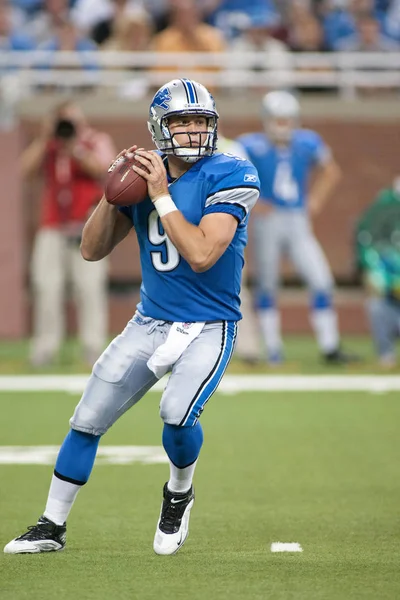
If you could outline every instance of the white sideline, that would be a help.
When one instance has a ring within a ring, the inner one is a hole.
[[[229,394],[246,391],[273,392],[300,391],[304,392],[351,391],[379,393],[400,390],[400,375],[225,375],[217,391]],[[77,394],[81,394],[88,379],[87,375],[18,375],[13,376],[3,375],[0,379],[0,392],[21,392],[56,391]],[[164,378],[154,386],[153,390],[163,390],[168,378]]]

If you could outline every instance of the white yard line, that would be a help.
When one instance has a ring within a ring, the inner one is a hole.
[[[303,552],[303,550],[300,544],[296,542],[285,543],[281,542],[275,542],[271,544],[271,552]]]
[[[96,465],[101,465],[114,464],[123,465],[135,463],[148,464],[152,464],[169,463],[168,458],[162,446],[113,446],[101,445],[98,450],[96,458]],[[0,465],[9,465],[14,464],[27,465],[53,465],[57,457],[59,450],[59,446],[0,446]]]
[[[219,392],[229,394],[247,391],[272,392],[301,391],[305,392],[350,391],[380,393],[400,390],[400,375],[225,375],[218,389]],[[0,392],[33,392],[54,391],[81,394],[88,379],[88,375],[21,375],[19,376],[0,376]],[[159,391],[164,389],[167,379],[163,378],[152,389]]]

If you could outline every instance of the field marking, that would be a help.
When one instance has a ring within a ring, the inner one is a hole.
[[[217,391],[221,393],[232,394],[247,391],[270,392],[304,391],[324,392],[329,391],[362,391],[379,394],[391,391],[400,391],[400,375],[226,375],[222,380]],[[0,392],[30,392],[55,391],[76,394],[82,394],[88,379],[88,375],[2,375],[0,379]],[[162,378],[152,389],[156,391],[163,391],[168,378]]]
[[[271,544],[271,552],[275,553],[276,552],[303,552],[303,550],[300,544],[296,542],[285,543],[281,542],[275,542]]]
[[[99,447],[96,457],[96,465],[124,465],[136,463],[145,464],[154,464],[169,463],[168,458],[162,446],[105,446]],[[0,446],[0,465],[54,465],[56,459],[59,451],[59,446]]]

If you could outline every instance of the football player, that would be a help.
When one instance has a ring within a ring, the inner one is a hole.
[[[250,160],[257,169],[261,184],[260,201],[257,205],[252,224],[254,234],[258,295],[257,302],[261,328],[267,351],[268,361],[273,364],[283,361],[283,347],[280,328],[280,318],[277,307],[277,294],[279,282],[279,265],[281,256],[285,253],[291,260],[310,291],[311,321],[322,356],[330,363],[342,363],[354,359],[341,350],[336,313],[332,303],[333,278],[325,256],[312,230],[310,219],[319,214],[335,189],[340,178],[340,170],[334,159],[330,150],[316,132],[299,128],[300,108],[297,99],[287,91],[274,91],[266,94],[263,100],[263,116],[264,132],[243,135],[238,140],[243,146]],[[309,190],[309,181],[311,174],[315,175],[313,185]]]
[[[101,436],[167,372],[171,373],[160,402],[160,415],[164,423],[162,441],[170,463],[170,477],[163,489],[163,499],[153,545],[156,554],[170,555],[179,550],[187,538],[190,512],[194,502],[193,477],[203,440],[199,418],[207,402],[215,391],[227,367],[234,350],[238,321],[241,317],[239,295],[248,216],[259,195],[259,182],[256,170],[250,162],[216,152],[218,114],[213,97],[204,86],[192,80],[176,79],[163,86],[155,95],[150,106],[148,126],[158,151],[145,151],[134,146],[121,154],[134,153],[141,166],[133,168],[148,182],[148,197],[140,204],[119,208],[108,203],[104,197],[85,225],[81,248],[85,260],[102,260],[134,227],[139,241],[142,272],[141,300],[135,314],[121,334],[114,339],[95,364],[83,395],[70,421],[71,428],[59,451],[44,513],[27,532],[8,543],[4,551],[8,553],[35,553],[62,550],[66,541],[66,522],[77,493],[89,479]]]
[[[258,319],[254,310],[252,294],[248,284],[247,256],[245,251],[245,263],[242,274],[241,293],[241,308],[242,318],[238,332],[235,356],[244,362],[250,365],[254,365],[262,361],[261,350],[261,341],[259,333]],[[249,159],[242,145],[234,140],[221,135],[221,127],[219,127],[217,148],[219,152],[228,153],[242,158]]]

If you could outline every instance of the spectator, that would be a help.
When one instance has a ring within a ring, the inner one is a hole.
[[[92,33],[93,40],[102,45],[102,49],[109,51],[146,51],[149,47],[150,41],[153,33],[151,17],[142,7],[132,8],[128,6],[122,10],[118,9],[112,19],[99,23],[94,29]]]
[[[242,29],[249,20],[254,20],[254,15],[267,15],[270,23],[274,22],[275,26],[279,25],[280,18],[273,0],[253,0],[250,2],[247,0],[206,0],[201,4],[208,15],[208,22],[220,29],[227,40],[231,40],[241,34]]]
[[[288,41],[290,46],[293,51],[302,52],[317,52],[324,49],[324,40],[323,31],[318,20],[306,5],[301,4],[297,2],[293,4],[289,13],[289,30]]]
[[[132,52],[148,50],[152,35],[152,26],[150,16],[144,11],[138,11],[134,13],[129,13],[125,15],[121,15],[114,20],[112,34],[108,40],[102,45],[102,49],[109,51],[127,51]]]
[[[357,261],[363,275],[364,284],[368,295],[367,300],[367,310],[372,336],[380,364],[388,368],[395,366],[396,361],[395,350],[395,342],[400,332],[400,240],[399,226],[400,218],[400,177],[396,177],[392,186],[381,191],[374,202],[368,208],[361,217],[357,227],[356,248]]]
[[[168,23],[168,16],[169,0],[145,0],[145,7],[148,12],[151,16],[154,26],[155,31],[158,32],[167,27]]]
[[[13,6],[22,11],[28,16],[31,16],[41,8],[42,0],[12,0]]]
[[[78,52],[97,51],[97,46],[93,41],[81,35],[73,22],[67,19],[60,19],[54,26],[54,34],[49,40],[38,47],[39,50],[46,50],[52,53],[60,51],[73,51]],[[98,65],[92,58],[88,58],[83,54],[79,57],[77,66],[86,69],[95,69]],[[51,56],[45,63],[40,64],[41,68],[51,67],[53,62]]]
[[[253,15],[246,17],[246,22],[243,27],[242,34],[234,39],[230,45],[230,49],[234,52],[241,54],[248,52],[262,52],[268,55],[261,58],[261,62],[256,68],[261,69],[268,67],[269,58],[275,69],[290,67],[290,57],[288,52],[288,48],[285,43],[274,38],[272,34],[275,28],[276,21],[270,18],[270,14],[266,13],[258,15],[254,12]],[[235,60],[231,61],[235,64]]]
[[[359,17],[368,14],[373,14],[381,23],[382,15],[380,12],[375,10],[374,0],[348,0],[348,10],[343,7],[343,3],[339,3],[339,7],[331,5],[332,10],[328,12],[324,19],[324,27],[325,43],[327,47],[332,50],[339,50],[339,46],[342,40],[355,34],[357,30],[357,24]]]
[[[321,24],[311,11],[311,6],[306,2],[300,2],[298,1],[293,3],[289,11],[288,16],[289,31],[288,34],[288,42],[293,52],[317,52],[325,50],[324,43],[324,36]],[[305,66],[297,66],[297,72],[304,71],[318,73],[324,73],[329,72],[332,68],[328,61],[323,61],[319,60],[317,64]],[[303,90],[321,93],[326,91],[325,87],[316,84],[311,87],[296,86],[298,90]]]
[[[71,281],[76,300],[79,334],[87,362],[92,363],[102,350],[107,336],[107,262],[87,263],[82,259],[79,248],[82,229],[89,212],[102,196],[102,178],[116,151],[109,136],[90,128],[78,106],[71,102],[66,102],[56,109],[50,119],[44,122],[40,134],[23,153],[21,159],[21,168],[23,176],[27,177],[42,173],[44,181],[40,227],[35,237],[31,269],[31,278],[33,290],[33,336],[31,354],[32,365],[39,366],[47,364],[55,358],[60,348],[64,332],[64,294],[67,281]]]
[[[358,19],[356,32],[352,35],[338,42],[337,47],[337,51],[356,52],[394,52],[399,50],[399,44],[389,38],[381,33],[380,25],[378,20],[370,14],[365,14]]]
[[[185,53],[190,52],[204,52],[217,53],[225,50],[225,43],[221,34],[218,29],[202,22],[200,10],[195,0],[170,0],[170,19],[168,27],[153,38],[153,50],[159,54],[171,52]],[[170,66],[174,69],[177,65],[175,64]]]
[[[26,51],[34,49],[34,41],[28,36],[14,28],[13,19],[13,12],[12,7],[7,0],[0,0],[0,50],[5,51]]]
[[[131,8],[144,7],[143,0],[77,0],[72,10],[72,18],[76,26],[82,31],[88,34],[101,22],[112,20],[117,12],[122,12],[127,7]]]
[[[36,45],[47,43],[57,34],[57,31],[60,24],[69,18],[69,0],[44,0],[42,10],[40,10],[32,20],[29,19],[22,30],[35,40]]]
[[[384,33],[397,41],[400,41],[400,0],[392,0],[386,14],[384,18]]]

